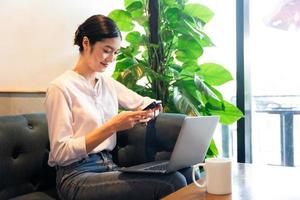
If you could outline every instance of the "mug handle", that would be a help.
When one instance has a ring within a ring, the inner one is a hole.
[[[205,166],[205,163],[199,163],[192,166],[193,167],[192,174],[193,181],[197,187],[204,188],[206,186],[206,182],[205,182],[202,184],[198,183],[195,178],[195,171],[197,167],[198,169],[201,165],[202,167]]]

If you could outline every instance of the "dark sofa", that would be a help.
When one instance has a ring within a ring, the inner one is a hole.
[[[44,113],[34,113],[30,114],[9,116],[0,116],[0,200],[12,199],[17,200],[25,199],[32,200],[36,200],[59,199],[56,192],[55,185],[55,169],[48,166],[47,162],[49,151],[48,131],[46,117]],[[114,161],[120,166],[129,166],[149,161],[165,159],[169,158],[171,150],[172,151],[185,116],[180,114],[172,114],[162,113],[156,119],[151,121],[147,126],[139,125],[129,130],[118,133],[118,137],[117,145],[113,152]]]

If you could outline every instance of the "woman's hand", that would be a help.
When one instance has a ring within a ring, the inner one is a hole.
[[[148,121],[153,118],[153,110],[146,110],[144,111],[124,111],[120,113],[116,116],[112,118],[110,122],[112,123],[115,128],[116,131],[119,131],[128,129],[133,128],[136,124],[142,122],[140,121],[146,120]]]

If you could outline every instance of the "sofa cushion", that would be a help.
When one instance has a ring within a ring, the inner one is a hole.
[[[23,195],[13,198],[9,199],[12,200],[55,200],[55,199],[42,192],[34,192],[32,193],[31,193]]]

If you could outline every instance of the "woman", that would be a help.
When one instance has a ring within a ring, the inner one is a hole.
[[[68,71],[52,81],[47,91],[45,103],[49,129],[50,148],[49,165],[57,168],[57,185],[58,193],[62,199],[79,199],[83,200],[98,199],[158,199],[182,187],[187,184],[185,177],[179,172],[163,175],[123,174],[117,171],[110,152],[116,146],[116,132],[131,128],[141,121],[149,121],[157,108],[145,111],[140,110],[154,100],[147,97],[143,97],[125,87],[120,83],[111,78],[99,73],[105,71],[109,64],[113,62],[119,50],[121,41],[121,33],[115,24],[110,18],[100,15],[94,15],[81,24],[75,34],[74,44],[79,46],[80,56],[78,61],[73,70]],[[118,105],[130,111],[118,113]]]

